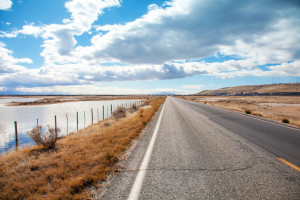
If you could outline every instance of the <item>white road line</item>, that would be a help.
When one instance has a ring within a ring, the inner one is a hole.
[[[128,200],[137,200],[139,196],[143,182],[150,159],[155,141],[161,122],[162,116],[164,110],[165,102],[159,117],[153,134],[151,140],[149,144],[145,155],[141,165],[140,166],[139,171],[132,187]]]

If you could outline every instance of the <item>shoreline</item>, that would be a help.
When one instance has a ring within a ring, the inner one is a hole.
[[[15,102],[5,103],[5,106],[34,106],[47,105],[63,103],[75,102],[86,101],[103,101],[118,100],[139,99],[147,99],[154,96],[148,95],[86,95],[82,96],[78,95],[71,96],[73,95],[62,95],[54,96],[56,95],[46,96],[40,95],[26,96],[18,95],[16,96],[0,96],[0,99],[19,98],[25,98],[23,99],[30,98],[38,98],[37,100],[30,102],[31,101],[25,102]],[[161,96],[157,96],[155,97],[159,97]]]

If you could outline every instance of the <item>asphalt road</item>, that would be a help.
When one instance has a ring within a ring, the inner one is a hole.
[[[295,165],[300,166],[300,131],[247,116],[201,104],[186,101],[175,98],[168,97],[164,105],[155,116],[128,158],[123,164],[121,172],[113,176],[106,184],[106,188],[99,193],[95,193],[95,199],[296,199],[300,200],[300,172],[277,159],[282,158]]]

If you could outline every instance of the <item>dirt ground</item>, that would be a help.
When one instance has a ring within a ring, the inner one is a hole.
[[[280,122],[284,119],[288,119],[290,125],[294,125],[300,127],[300,96],[213,96],[209,97],[205,96],[186,96],[185,99],[193,101],[211,105],[233,110],[236,111],[245,113],[246,109],[247,110],[251,111],[251,114],[256,116],[268,118]]]

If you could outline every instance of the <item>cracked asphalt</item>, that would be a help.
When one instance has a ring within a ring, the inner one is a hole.
[[[279,161],[275,154],[260,147],[234,131],[213,120],[207,113],[208,109],[204,112],[195,108],[195,104],[174,98],[168,97],[165,104],[161,122],[147,169],[144,169],[146,173],[137,199],[300,199],[300,173]],[[106,188],[101,188],[101,192],[95,192],[94,199],[127,199],[131,190],[156,125],[160,109],[135,147],[128,159],[124,161],[122,170],[104,184]]]

